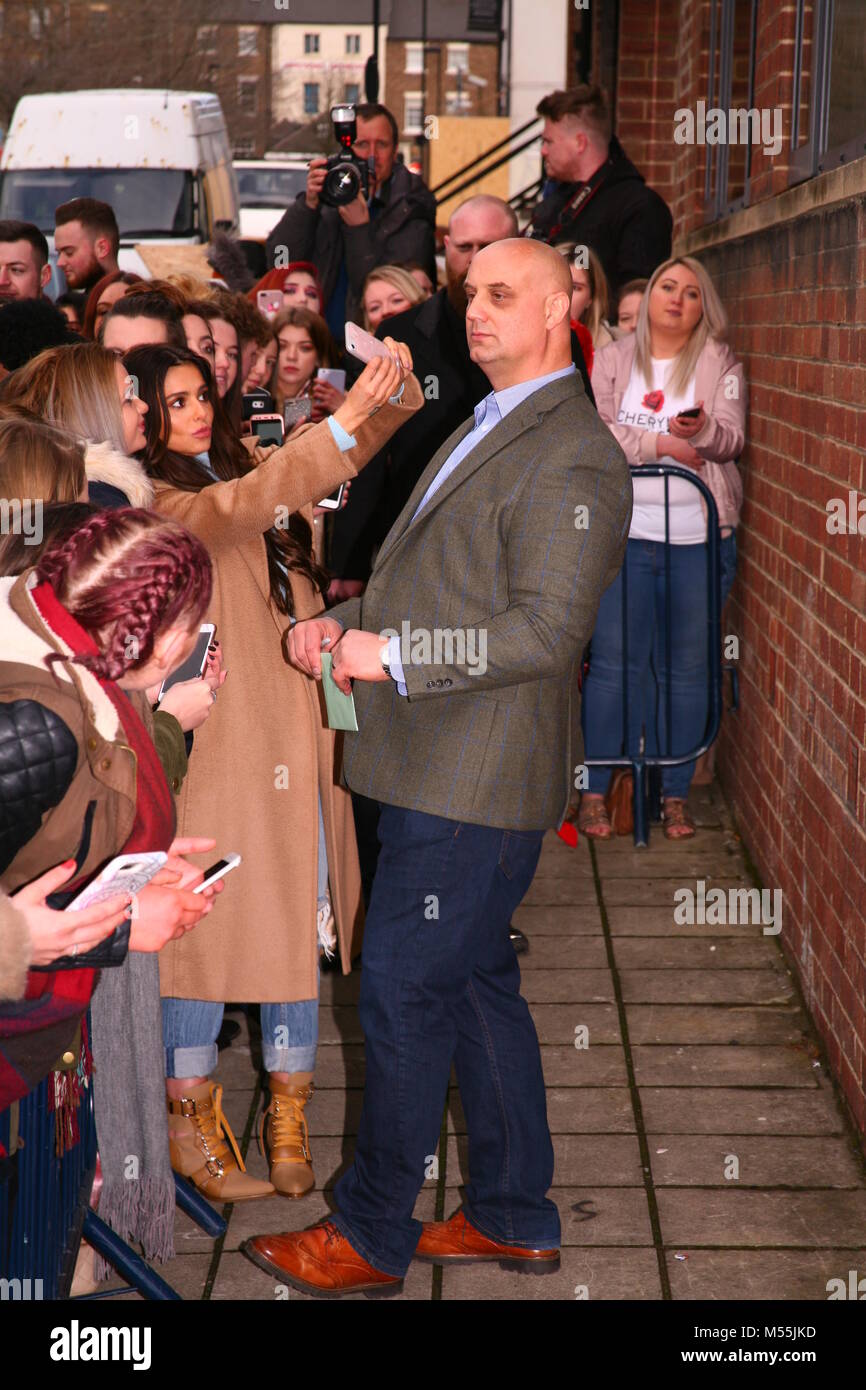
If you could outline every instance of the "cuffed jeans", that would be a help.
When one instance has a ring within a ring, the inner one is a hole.
[[[215,1069],[218,1059],[217,1037],[221,1026],[224,1010],[224,1003],[166,996],[162,1001],[163,1034],[167,1077],[207,1076]],[[285,1003],[261,1003],[261,1018],[263,1063],[268,1072],[310,1072],[314,1070],[318,1040],[319,974],[317,969],[317,993],[314,999]],[[320,900],[328,889],[328,870],[322,809],[319,801],[318,894]],[[310,928],[316,933],[315,921]]]
[[[665,545],[660,542],[629,539],[624,567],[603,594],[592,639],[590,665],[583,693],[584,750],[589,759],[638,753],[642,725],[646,731],[646,753],[668,753],[665,585]],[[670,546],[671,634],[671,720],[670,753],[675,756],[699,745],[707,722],[708,665],[706,548],[705,544]],[[692,761],[678,766],[662,768],[662,791],[669,798],[686,798],[696,763]],[[736,541],[733,533],[720,541],[721,599],[724,604],[733,582],[736,565]],[[624,671],[623,631],[623,582],[626,586],[629,727],[624,737],[623,691]],[[604,795],[610,778],[610,767],[589,767],[587,792]]]
[[[364,937],[359,1012],[365,1041],[366,1083],[353,1164],[336,1186],[337,1225],[362,1257],[384,1272],[402,1277],[412,1258],[422,1227],[411,1215],[432,1156],[436,1153],[451,1067],[455,1068],[468,1129],[469,1175],[463,1208],[472,1224],[487,1236],[517,1246],[553,1248],[561,1243],[558,1208],[546,1196],[553,1178],[553,1150],[546,1117],[546,1099],[537,1034],[527,1004],[520,994],[520,970],[507,928],[535,873],[544,831],[516,832],[459,822],[383,804],[379,824],[380,852]]]

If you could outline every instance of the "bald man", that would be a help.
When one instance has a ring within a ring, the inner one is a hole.
[[[365,1041],[366,1085],[353,1164],[335,1187],[338,1214],[306,1231],[256,1237],[242,1247],[252,1260],[280,1280],[310,1294],[397,1293],[412,1257],[441,1264],[487,1261],[546,1273],[559,1267],[560,1222],[552,1200],[553,1163],[539,1046],[506,927],[535,873],[545,831],[559,826],[566,812],[582,750],[575,713],[576,668],[593,629],[601,595],[622,566],[633,494],[625,456],[588,401],[570,355],[570,272],[560,255],[540,242],[509,238],[477,252],[465,280],[469,352],[494,388],[432,459],[382,546],[365,595],[291,628],[288,656],[298,669],[320,680],[322,650],[332,651],[334,680],[346,693],[354,687],[359,732],[344,736],[345,775],[351,789],[380,802],[380,853],[365,930],[359,1008]],[[464,1206],[449,1221],[422,1225],[412,1217],[419,1190],[432,1175],[452,1065],[456,1072],[469,1140]]]

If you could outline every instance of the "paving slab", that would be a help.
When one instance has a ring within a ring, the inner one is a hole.
[[[576,1048],[572,1045],[563,1047],[544,1044],[540,1048],[546,1086],[626,1086],[628,1081],[623,1048],[616,1044],[593,1043],[585,1048]]]
[[[578,906],[596,902],[596,896],[593,877],[589,876],[567,875],[569,876],[534,878],[523,900],[523,904],[535,906],[559,906],[568,905]]]
[[[556,1204],[560,1213],[563,1246],[653,1246],[653,1236],[645,1190],[637,1187],[595,1187],[574,1188],[553,1187],[548,1195]]]
[[[640,1097],[647,1134],[692,1133],[822,1135],[844,1134],[845,1125],[828,1082],[825,1089],[805,1091],[788,1088],[775,1089],[717,1088],[712,1090],[710,1104],[703,1088],[641,1088]]]
[[[679,1002],[725,1004],[790,1004],[796,997],[793,980],[781,966],[777,969],[747,970],[685,970],[667,969],[620,972],[623,997],[626,1003],[675,1003]]]
[[[803,1042],[807,1037],[805,1017],[798,1008],[776,1006],[764,1008],[756,1007],[681,1005],[631,1005],[626,1012],[631,1044],[650,1043],[688,1044],[694,1043],[746,1045],[751,1044],[777,1044]]]
[[[564,1134],[552,1135],[555,1159],[554,1180],[557,1185],[586,1187],[594,1184],[610,1186],[643,1186],[643,1175],[637,1138],[631,1135],[613,1134],[579,1136]],[[446,1181],[447,1188],[463,1186],[468,1173],[467,1146],[465,1136],[452,1136],[448,1139]]]
[[[696,939],[679,936],[639,938],[635,936],[618,938],[614,945],[615,966],[621,970],[690,969],[737,970],[775,968],[782,963],[778,947],[757,937],[715,938],[703,937]]]
[[[636,1080],[639,1086],[685,1086],[722,1087],[735,1085],[756,1086],[784,1086],[813,1089],[818,1085],[817,1072],[811,1051],[800,1043],[780,1046],[732,1046],[695,1045],[673,1046],[634,1046],[632,1052]]]
[[[524,925],[520,927],[530,939],[530,949],[518,958],[522,977],[537,970],[549,970],[598,969],[607,968],[608,962],[605,940],[602,935],[575,935],[571,938],[546,935],[528,930]]]
[[[600,910],[594,895],[587,895],[580,904],[545,906],[526,905],[525,901],[515,910],[512,920],[532,941],[541,936],[548,936],[560,939],[564,937],[601,936],[602,926]]]
[[[583,1002],[572,1005],[534,1004],[530,1006],[532,1016],[540,1043],[568,1044],[574,1045],[576,1027],[587,1027],[590,1047],[595,1043],[616,1043],[620,1041],[620,1030],[617,1011],[613,1004],[601,1004],[590,1002]]]
[[[662,1297],[657,1257],[653,1250],[624,1247],[591,1250],[567,1248],[562,1251],[560,1271],[540,1276],[500,1270],[498,1266],[474,1265],[450,1268],[443,1273],[442,1299],[486,1301],[492,1300],[515,1301],[656,1300]],[[595,1340],[589,1314],[581,1334],[588,1342]]]
[[[763,1188],[840,1188],[857,1189],[863,1187],[863,1168],[846,1137],[761,1136],[738,1134],[704,1136],[653,1133],[648,1137],[653,1180],[655,1186],[717,1186],[724,1189]],[[737,1158],[737,1169],[730,1162],[731,1154]],[[738,1178],[728,1178],[725,1174],[737,1171]]]
[[[663,907],[670,905],[671,920],[673,925],[673,913],[678,901],[674,894],[685,887],[694,887],[694,883],[681,876],[664,876],[652,877],[646,874],[642,876],[623,877],[613,874],[602,880],[604,901],[607,908],[614,906],[648,906]],[[719,877],[706,886],[721,889],[727,894],[731,890],[746,886],[739,877]]]
[[[692,925],[674,922],[670,904],[661,905],[650,903],[638,905],[611,904],[606,894],[605,903],[608,923],[611,934],[614,938],[627,937],[664,937],[679,941],[681,939],[716,941],[729,938],[742,942],[755,940],[766,942],[772,939],[763,934],[761,926],[750,923],[739,924],[723,923],[716,924],[698,923]]]
[[[662,1234],[666,1246],[687,1251],[689,1246],[748,1247],[774,1246],[815,1248],[824,1246],[863,1252],[866,1247],[866,1191],[844,1191],[832,1190],[775,1192],[770,1191],[659,1188],[656,1193]]]
[[[552,1134],[635,1133],[635,1120],[630,1093],[625,1087],[613,1088],[591,1087],[547,1088],[547,1110],[548,1124]],[[449,1098],[448,1124],[449,1131],[460,1135],[465,1134],[467,1128],[459,1093],[452,1092]]]
[[[659,855],[638,849],[608,857],[599,855],[597,863],[604,897],[607,883],[619,879],[643,878],[652,880],[676,877],[681,886],[691,887],[697,893],[696,880],[704,880],[707,891],[719,881],[744,876],[746,868],[744,856],[740,853],[720,853],[717,849],[702,849],[686,852],[675,858]]]
[[[550,1003],[613,1002],[615,997],[612,975],[606,966],[602,969],[570,970],[537,970],[522,972],[521,993],[528,1002],[546,1004]]]
[[[857,1265],[857,1256],[844,1249],[776,1250],[702,1250],[690,1251],[687,1260],[678,1261],[668,1252],[667,1264],[672,1295],[677,1300],[733,1299],[739,1301],[793,1300],[821,1301],[829,1298],[828,1281],[841,1278],[848,1288],[849,1270]],[[747,1319],[762,1330],[767,1321],[760,1313]],[[731,1325],[742,1326],[742,1319],[732,1319]],[[860,1259],[859,1272],[862,1278],[865,1263]],[[808,1342],[802,1339],[796,1345],[807,1346]]]

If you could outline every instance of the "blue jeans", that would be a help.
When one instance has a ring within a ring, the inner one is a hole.
[[[223,1017],[224,1003],[166,997],[162,1001],[163,1034],[167,1077],[208,1076],[215,1069],[218,1059],[217,1038]],[[318,1035],[318,998],[290,1003],[264,1003],[260,1005],[261,1017],[263,1063],[268,1072],[310,1072],[314,1070]]]
[[[217,1037],[221,1026],[224,1010],[224,1003],[172,997],[162,999],[163,1034],[167,1077],[208,1076],[215,1069],[218,1059]],[[318,1035],[318,1007],[319,975],[317,970],[317,996],[313,999],[287,1003],[261,1003],[262,1050],[264,1066],[268,1072],[312,1072],[315,1065]],[[328,889],[328,869],[322,808],[319,799],[318,872],[318,894],[320,901]]]
[[[454,1064],[468,1129],[469,1171],[464,1210],[475,1227],[492,1238],[523,1247],[559,1247],[559,1211],[545,1195],[553,1179],[553,1155],[538,1041],[529,1008],[520,994],[520,969],[506,927],[530,884],[540,855],[543,831],[515,832],[463,823],[383,804],[379,824],[380,852],[364,936],[359,1013],[365,1040],[366,1082],[354,1162],[336,1186],[337,1225],[362,1257],[387,1274],[404,1275],[422,1230],[412,1213],[432,1155],[436,1153],[450,1072]]]
[[[706,545],[671,545],[670,552],[672,677],[670,682],[672,727],[668,750],[666,695],[668,684],[665,648],[665,545],[660,542],[628,539],[624,568],[602,596],[591,646],[590,668],[583,691],[583,724],[587,758],[637,754],[642,725],[646,730],[646,752],[680,754],[700,744],[708,717],[708,674]],[[686,798],[696,763],[692,762],[662,769],[662,793],[672,798]],[[734,533],[721,540],[721,596],[723,605],[733,582],[736,565],[736,542]],[[629,728],[624,737],[623,690],[623,583],[626,587]],[[610,779],[610,768],[589,767],[587,791],[603,795]]]

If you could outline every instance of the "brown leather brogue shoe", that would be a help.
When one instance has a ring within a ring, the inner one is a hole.
[[[285,1282],[302,1292],[318,1297],[335,1298],[362,1291],[369,1298],[389,1298],[402,1291],[404,1279],[386,1274],[370,1265],[354,1248],[330,1220],[325,1219],[302,1231],[258,1236],[242,1243],[241,1250],[255,1264],[280,1281]]]
[[[558,1248],[534,1249],[507,1245],[486,1237],[471,1225],[461,1209],[445,1222],[424,1223],[422,1234],[413,1258],[443,1265],[463,1263],[498,1261],[502,1269],[541,1274],[553,1272],[560,1267],[560,1252]]]

